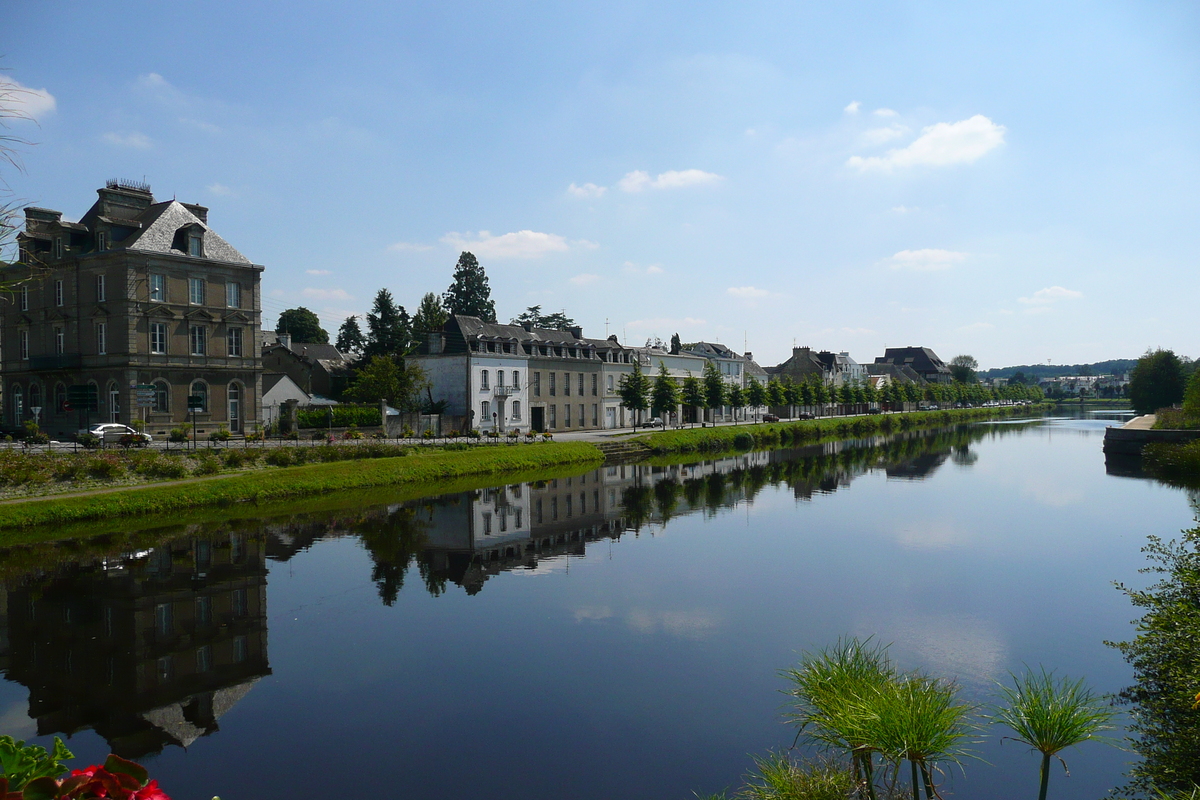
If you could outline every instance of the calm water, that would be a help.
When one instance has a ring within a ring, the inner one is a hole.
[[[105,545],[0,552],[0,731],[45,742],[53,733],[70,733],[69,745],[85,762],[99,761],[110,749],[145,762],[176,800],[195,800],[316,796],[480,798],[682,798],[737,785],[753,754],[791,745],[794,732],[780,723],[779,670],[794,663],[798,653],[851,633],[891,642],[900,664],[958,678],[972,699],[988,699],[990,682],[1028,663],[1063,669],[1111,692],[1128,683],[1129,670],[1103,640],[1128,637],[1133,610],[1110,582],[1143,583],[1141,547],[1147,534],[1170,536],[1193,521],[1186,493],[1145,480],[1106,475],[1101,447],[1104,420],[1091,416],[1026,424],[1003,423],[815,451],[779,451],[678,467],[614,467],[568,478],[393,505],[201,524]],[[1037,761],[1013,743],[998,747],[994,738],[948,787],[956,798],[1008,798],[1034,786]],[[1073,777],[1054,774],[1055,797],[1096,798],[1121,781],[1127,754],[1091,744],[1067,755]]]

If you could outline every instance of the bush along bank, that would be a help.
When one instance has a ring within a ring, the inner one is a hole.
[[[657,454],[697,452],[720,452],[805,443],[831,438],[844,438],[946,425],[970,421],[1020,415],[1039,414],[1053,406],[1047,403],[1031,406],[1015,406],[867,415],[855,417],[840,417],[798,421],[657,432],[636,438]]]
[[[598,465],[604,458],[596,446],[582,442],[561,442],[529,447],[480,448],[460,451],[315,464],[249,472],[229,477],[75,496],[12,502],[0,505],[0,530],[44,525],[63,525],[97,519],[179,513],[191,509],[250,502],[261,503],[356,489],[401,485],[410,490],[413,485],[425,485],[430,493],[436,493],[441,482],[468,476],[499,476],[567,465]],[[311,451],[299,448],[295,453]]]
[[[1147,443],[1142,450],[1141,459],[1143,470],[1154,477],[1170,483],[1193,487],[1200,483],[1200,439],[1189,443],[1181,444],[1162,442]]]

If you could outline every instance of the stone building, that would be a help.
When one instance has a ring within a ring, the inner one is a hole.
[[[150,433],[164,433],[174,425],[189,419],[188,397],[198,398],[197,422],[201,433],[225,424],[233,433],[252,429],[260,423],[261,374],[260,333],[260,283],[263,267],[252,263],[209,227],[206,207],[174,201],[156,202],[147,185],[111,181],[98,191],[99,198],[78,223],[64,220],[61,212],[32,207],[25,209],[26,225],[19,237],[20,261],[0,271],[0,281],[23,280],[0,309],[0,373],[4,382],[4,424],[14,427],[38,414],[40,425],[53,435],[69,435],[84,424],[85,414],[68,403],[68,386],[92,386],[99,406],[85,418],[93,422],[144,420]],[[137,407],[135,385],[153,386],[152,406]]]

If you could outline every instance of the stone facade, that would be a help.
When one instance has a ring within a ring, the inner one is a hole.
[[[260,283],[263,267],[250,262],[207,226],[207,208],[172,201],[155,203],[148,187],[114,183],[98,191],[99,199],[78,224],[64,221],[60,212],[27,207],[25,229],[19,236],[21,260],[0,272],[0,281],[22,281],[0,315],[0,373],[4,382],[4,424],[12,428],[33,417],[32,408],[40,407],[39,422],[51,435],[68,436],[85,423],[145,421],[147,432],[160,434],[190,418],[188,395],[204,397],[205,407],[195,415],[201,433],[225,424],[233,432],[252,430],[261,423],[261,340]],[[67,403],[67,388],[73,385],[94,385],[99,401],[99,409],[87,416]],[[154,385],[154,406],[138,408],[134,385]]]

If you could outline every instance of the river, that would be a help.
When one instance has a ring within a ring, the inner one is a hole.
[[[323,508],[274,519],[237,517],[52,548],[0,551],[0,732],[45,743],[58,732],[87,764],[112,750],[143,762],[175,800],[304,797],[541,798],[686,798],[737,786],[753,755],[791,746],[795,731],[783,724],[782,670],[801,653],[852,634],[889,643],[899,665],[958,679],[968,700],[985,703],[1008,671],[1039,664],[1085,678],[1101,692],[1116,692],[1129,682],[1130,670],[1104,640],[1129,638],[1134,611],[1112,581],[1143,585],[1141,548],[1148,533],[1171,537],[1194,520],[1187,493],[1148,480],[1106,474],[1101,445],[1105,414],[1025,422],[1009,421],[814,448],[760,452],[684,465],[607,467],[581,475],[390,505],[322,503]],[[944,787],[953,797],[989,800],[1033,793],[1038,760],[994,730],[964,767],[949,770]],[[1052,776],[1052,797],[1098,797],[1121,782],[1130,754],[1089,743],[1065,753],[1072,777]]]

